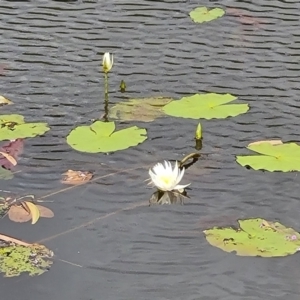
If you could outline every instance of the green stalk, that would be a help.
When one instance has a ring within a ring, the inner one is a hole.
[[[108,122],[108,105],[109,101],[108,96],[108,73],[104,73],[105,85],[105,101],[104,110],[104,114],[103,118],[105,122]]]

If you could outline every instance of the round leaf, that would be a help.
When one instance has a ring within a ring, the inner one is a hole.
[[[139,128],[135,126],[117,131],[114,132],[115,126],[114,122],[109,122],[96,121],[92,125],[88,126],[79,126],[71,131],[67,138],[67,143],[73,148],[78,151],[93,153],[104,152],[111,152],[126,149],[130,147],[135,146],[141,143],[147,139],[146,130]]]
[[[290,255],[296,253],[300,248],[300,234],[291,228],[287,228],[278,222],[271,222],[259,218],[257,219],[239,220],[240,228],[236,229],[232,228],[224,228],[216,227],[204,231],[207,240],[211,245],[219,248],[227,252],[231,252],[235,251],[237,255],[244,256],[278,257]]]
[[[12,205],[9,210],[8,215],[8,216],[11,221],[18,222],[26,222],[30,220],[31,220],[31,214],[22,207],[24,206],[18,205]]]
[[[220,8],[215,8],[210,10],[209,11],[207,7],[199,7],[191,11],[189,15],[194,22],[199,23],[208,22],[221,17],[225,14],[225,11],[224,10]]]
[[[255,170],[266,170],[271,172],[276,171],[288,172],[293,171],[300,171],[300,146],[294,143],[277,144],[274,145],[268,142],[257,144],[253,144],[247,147],[248,149],[260,154],[262,155],[238,156],[236,157],[236,161],[243,166],[249,166]]]
[[[50,129],[46,123],[25,123],[23,115],[11,114],[13,115],[0,115],[0,140],[14,140],[19,138],[23,138],[34,137],[38,135],[42,135],[43,134]]]
[[[223,105],[237,99],[234,95],[226,94],[206,93],[208,94],[196,94],[192,96],[188,97],[183,97],[182,99],[173,101],[163,107],[163,111],[167,114],[175,117],[179,117],[195,119],[203,118],[206,119],[211,119],[215,118],[220,119],[226,118],[230,116],[236,116],[243,113],[247,112],[249,108],[248,104],[231,104]]]

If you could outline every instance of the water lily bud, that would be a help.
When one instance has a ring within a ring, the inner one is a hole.
[[[126,84],[124,80],[122,80],[120,84],[120,90],[123,94],[126,90]]]
[[[102,67],[103,65],[103,71],[106,73],[108,73],[111,69],[113,65],[113,55],[108,52],[106,52],[103,56]]]
[[[199,123],[196,130],[195,135],[195,139],[198,140],[202,139],[202,127],[200,123]]]

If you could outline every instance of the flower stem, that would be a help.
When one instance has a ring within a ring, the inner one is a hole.
[[[105,85],[105,95],[104,95],[105,97],[104,114],[103,118],[105,122],[108,122],[108,105],[109,101],[108,96],[108,73],[104,73]]]
[[[108,73],[104,73],[105,81],[105,99],[107,97],[108,100]]]
[[[182,160],[177,163],[179,163],[179,167],[182,168],[186,161],[190,159],[197,160],[200,156],[200,154],[198,153],[191,153],[187,155],[182,159]]]

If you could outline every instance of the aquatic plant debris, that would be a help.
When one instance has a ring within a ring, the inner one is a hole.
[[[208,93],[204,94],[197,94],[190,96],[181,98],[180,100],[175,100],[163,107],[163,111],[170,116],[186,118],[197,119],[203,118],[206,119],[223,119],[231,116],[232,117],[245,113],[249,110],[248,104],[226,104],[237,99],[237,97],[230,94],[225,94]]]
[[[41,275],[50,268],[52,263],[51,259],[53,256],[53,252],[42,245],[37,244],[33,244],[28,246],[21,245],[17,245],[1,242],[0,249],[0,272],[4,274],[4,277],[11,277],[18,276],[22,273],[27,272],[30,276]]]
[[[93,176],[93,174],[92,172],[84,171],[79,171],[69,170],[61,175],[64,177],[62,178],[61,183],[65,184],[76,185],[84,183],[91,180]]]
[[[109,117],[114,119],[118,119],[126,121],[133,121],[152,122],[157,118],[165,115],[162,109],[163,106],[171,102],[174,99],[167,97],[148,97],[150,98],[132,99],[126,101],[120,102],[111,108],[109,112]]]
[[[219,8],[214,8],[209,10],[207,7],[197,7],[189,13],[189,15],[194,22],[198,23],[202,23],[211,21],[221,17],[225,14],[225,11],[223,9]]]
[[[184,204],[184,199],[188,198],[187,195],[186,191],[184,191],[181,193],[178,191],[162,191],[158,190],[152,194],[149,200],[149,206],[157,204],[162,205],[169,204],[167,205],[174,204]]]
[[[236,255],[243,256],[279,257],[291,255],[299,251],[300,249],[300,234],[291,228],[288,228],[278,222],[267,221],[260,218],[239,220],[238,221],[240,228],[223,227],[225,228],[215,227],[210,229],[204,230],[204,232],[206,239],[211,245],[219,248],[227,252],[235,252]]]
[[[1,95],[0,96],[0,106],[5,105],[9,105],[13,104],[13,102]]]
[[[18,197],[10,195],[6,197],[0,197],[0,217],[7,215],[11,221],[18,222],[26,222],[32,219],[32,224],[34,224],[38,221],[40,217],[51,218],[54,216],[53,211],[48,208],[44,206],[33,203],[34,195],[29,195]]]
[[[147,133],[146,129],[141,128],[134,126],[117,131],[115,131],[115,122],[107,122],[97,121],[92,124],[84,126],[79,126],[72,130],[67,137],[67,143],[73,148],[78,151],[93,153],[97,153],[101,152],[105,153],[110,152],[126,149],[130,147],[135,146],[141,143],[147,139]]]
[[[13,140],[21,138],[26,138],[33,137],[44,134],[46,132],[50,129],[46,123],[25,123],[23,115],[13,114],[10,115],[0,115],[0,140]]]
[[[268,142],[264,142],[264,143],[248,145],[247,149],[255,152],[259,154],[259,155],[236,156],[236,162],[242,166],[248,166],[255,170],[264,170],[272,172],[275,171],[289,172],[296,171],[300,171],[300,147],[297,143],[293,143],[273,144]]]

